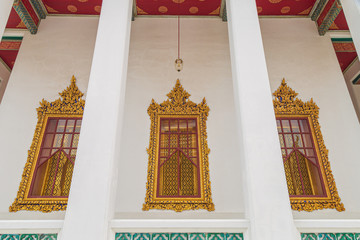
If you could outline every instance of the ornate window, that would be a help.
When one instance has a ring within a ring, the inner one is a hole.
[[[149,159],[147,189],[143,210],[156,209],[168,209],[178,211],[194,209],[206,209],[211,212],[215,209],[211,199],[211,193],[209,176],[208,157],[209,151],[206,138],[206,122],[209,110],[207,105],[205,99],[199,104],[194,103],[188,99],[190,95],[183,88],[178,80],[173,90],[167,95],[169,99],[158,105],[153,99],[148,109],[151,121],[150,144],[148,151]]]
[[[319,109],[312,99],[308,102],[304,102],[297,98],[297,93],[287,86],[284,79],[281,85],[273,94],[275,96],[274,103],[277,125],[288,189],[292,208],[298,210],[312,211],[317,209],[330,208],[334,208],[340,211],[345,211],[344,207],[338,195],[334,179],[330,168],[330,164],[328,160],[328,151],[325,147],[318,120]]]
[[[71,81],[71,85],[60,94],[62,98],[50,103],[44,100],[40,104],[41,106],[37,109],[38,115],[38,120],[32,144],[30,148],[27,161],[24,170],[17,197],[14,202],[10,207],[10,211],[28,210],[37,210],[47,212],[58,210],[65,210],[69,193],[79,137],[83,111],[85,102],[82,98],[83,94],[79,90],[75,83],[76,79],[73,77]]]

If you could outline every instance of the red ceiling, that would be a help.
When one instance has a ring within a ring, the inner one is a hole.
[[[6,27],[6,28],[19,29],[27,29],[24,23],[23,23],[18,15],[14,9],[15,8],[12,8],[10,14]]]
[[[345,71],[348,66],[354,61],[357,56],[356,50],[354,45],[353,42],[349,41],[343,42],[338,42],[336,41],[332,43],[336,54],[342,71]]]
[[[46,8],[49,15],[58,14],[69,14],[90,15],[99,15],[101,10],[102,0],[42,0]]]
[[[313,7],[316,0],[256,0],[258,13],[261,16],[271,15],[278,16],[284,16],[295,15],[308,16],[311,11]]]
[[[337,17],[334,22],[330,27],[329,30],[349,30],[345,17],[343,10],[341,10],[341,11]]]
[[[10,69],[12,69],[14,65],[16,59],[21,43],[21,41],[2,41],[0,44],[0,57]]]
[[[219,15],[220,11],[221,0],[136,0],[137,6],[137,14],[140,15],[200,15]]]

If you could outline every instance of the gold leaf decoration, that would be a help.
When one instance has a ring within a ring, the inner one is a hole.
[[[297,98],[298,93],[291,89],[283,79],[280,87],[272,94],[275,98],[273,102],[275,113],[277,117],[286,116],[290,117],[293,116],[300,116],[307,117],[311,126],[314,138],[314,143],[318,152],[320,166],[326,190],[326,196],[322,197],[317,196],[311,197],[312,196],[302,197],[290,197],[291,206],[293,210],[303,211],[301,210],[310,211],[329,208],[339,211],[344,211],[345,209],[338,194],[334,178],[330,167],[330,163],[328,159],[328,150],[326,149],[318,120],[319,114],[319,108],[313,100],[312,98],[307,103]]]
[[[83,114],[85,102],[82,98],[84,94],[79,90],[76,84],[76,78],[73,76],[71,80],[71,84],[64,91],[58,94],[62,97],[52,102],[49,102],[43,99],[40,103],[40,107],[37,110],[37,114],[38,120],[30,149],[28,152],[28,157],[23,172],[22,177],[17,196],[14,202],[9,208],[9,212],[15,212],[21,210],[27,210],[47,212],[65,210],[67,205],[67,198],[49,198],[45,197],[37,198],[28,198],[31,184],[34,176],[33,175],[44,133],[48,116],[52,117],[56,116],[63,117],[81,117]]]
[[[147,111],[150,117],[151,123],[149,148],[147,150],[149,156],[145,203],[143,205],[143,210],[146,211],[152,209],[173,210],[179,212],[186,210],[205,209],[209,211],[214,211],[214,204],[212,203],[210,181],[208,157],[210,150],[207,143],[206,122],[209,111],[205,97],[199,105],[189,100],[190,95],[182,86],[178,79],[175,86],[167,95],[169,98],[160,104],[156,103],[153,99]],[[155,193],[156,179],[157,150],[159,142],[158,136],[159,128],[159,120],[161,116],[170,116],[183,117],[196,116],[199,120],[199,128],[200,140],[199,144],[200,148],[199,150],[201,154],[199,160],[200,160],[201,182],[201,198],[196,198],[189,197],[185,198],[173,198],[169,197],[165,198],[157,198]]]

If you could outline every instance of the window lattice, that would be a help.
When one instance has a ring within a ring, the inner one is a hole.
[[[285,172],[289,194],[292,196],[323,196],[325,192],[323,181],[321,178],[321,171],[309,123],[307,118],[277,117],[277,125],[284,164]]]
[[[74,166],[82,119],[80,118],[49,118],[47,122],[46,128],[41,146],[37,164],[35,171],[35,177],[32,184],[30,192],[30,197],[40,196],[53,197],[67,197],[69,193],[71,182],[72,174]]]
[[[198,186],[199,171],[198,162],[198,141],[197,124],[196,119],[178,118],[161,118],[160,123],[160,136],[159,159],[159,167],[158,196],[176,197],[197,196],[199,195]]]

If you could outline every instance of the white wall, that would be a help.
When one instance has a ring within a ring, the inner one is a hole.
[[[89,18],[47,17],[41,24],[37,35],[32,35],[27,32],[25,35],[0,108],[0,187],[1,191],[0,204],[0,219],[62,219],[65,212],[57,212],[46,214],[30,211],[22,211],[15,213],[9,213],[8,208],[16,197],[21,177],[27,158],[27,152],[31,144],[37,120],[36,109],[43,98],[50,102],[60,97],[58,93],[70,84],[71,75],[77,76],[77,84],[82,92],[86,92],[97,28],[98,18]]]
[[[0,88],[0,103],[1,103],[3,95],[5,91],[9,77],[10,77],[10,71],[3,65],[5,64],[0,63],[0,81],[1,79]]]
[[[360,74],[360,62],[358,57],[355,62],[350,66],[344,74],[344,76],[346,83],[348,87],[349,92],[353,102],[354,107],[356,111],[359,121],[360,123],[360,85],[356,84],[355,85],[351,82]]]
[[[319,121],[326,146],[329,151],[329,159],[340,197],[346,208],[346,212],[338,212],[334,210],[320,210],[309,213],[294,211],[294,218],[360,218],[360,191],[358,190],[360,183],[359,173],[360,165],[359,157],[360,127],[341,71],[330,39],[326,36],[319,36],[314,23],[309,19],[261,19],[260,21],[267,63],[272,90],[275,91],[280,85],[282,78],[286,79],[290,87],[299,93],[298,97],[307,102],[312,97],[320,109]],[[256,79],[253,80],[256,85]]]
[[[143,217],[147,218],[168,217],[211,217],[219,213],[223,217],[229,217],[228,213],[242,213],[243,209],[241,184],[239,151],[236,147],[236,140],[235,121],[227,24],[218,19],[205,19],[201,18],[193,19],[181,19],[181,56],[184,61],[184,69],[179,74],[174,67],[174,62],[177,57],[177,18],[136,18],[132,26],[126,97],[122,152],[120,163],[118,186],[117,217]],[[211,150],[209,157],[212,198],[215,205],[215,213],[209,213],[205,211],[187,211],[180,213],[169,211],[152,210],[148,212],[142,212],[142,205],[144,201],[146,191],[145,187],[147,179],[148,155],[145,150],[149,145],[150,121],[147,110],[152,98],[159,103],[167,99],[166,95],[174,86],[177,78],[179,78],[183,86],[191,95],[190,99],[198,104],[205,96],[210,108],[209,117],[207,123],[208,143]]]

